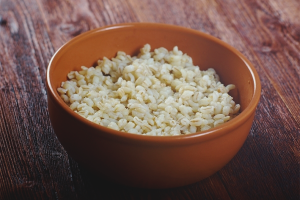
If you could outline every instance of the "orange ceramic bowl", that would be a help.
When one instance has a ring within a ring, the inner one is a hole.
[[[48,107],[52,125],[59,140],[65,149],[76,161],[102,178],[115,182],[131,186],[147,188],[167,188],[181,186],[197,182],[217,172],[232,159],[242,146],[250,130],[260,96],[261,86],[257,72],[252,65],[242,54],[232,47],[216,38],[198,31],[181,27],[163,24],[143,23],[132,23],[104,27],[89,31],[74,38],[59,49],[50,61],[47,71]],[[164,47],[170,50],[175,46],[192,57],[195,65],[199,66],[203,70],[211,67],[215,69],[224,84],[236,84],[236,89],[230,93],[236,102],[241,104],[241,113],[235,118],[228,122],[210,130],[187,135],[173,136],[148,136],[132,134],[113,130],[93,123],[73,112],[60,97],[56,90],[60,85],[62,81],[66,81],[68,72],[72,70],[80,70],[81,66],[92,66],[96,61],[104,56],[110,58],[115,56],[117,51],[121,50],[131,55],[135,55],[146,42],[150,44],[152,48]]]

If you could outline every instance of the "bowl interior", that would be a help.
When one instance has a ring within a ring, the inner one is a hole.
[[[241,103],[241,112],[248,106],[253,97],[255,89],[255,81],[253,73],[249,64],[241,54],[233,48],[221,41],[209,35],[193,30],[180,27],[160,24],[149,24],[125,24],[102,28],[90,31],[75,38],[62,47],[53,58],[49,66],[48,77],[50,85],[50,89],[54,94],[60,103],[65,104],[60,98],[56,90],[60,85],[62,81],[66,81],[68,73],[73,70],[80,70],[81,66],[91,67],[95,65],[96,61],[105,57],[111,58],[115,56],[118,51],[123,51],[131,55],[136,55],[144,44],[149,43],[152,50],[159,47],[164,47],[170,50],[177,45],[179,49],[193,58],[194,65],[198,65],[202,71],[208,68],[214,68],[219,75],[222,83],[226,84],[236,84],[236,89],[230,91],[236,103]]]

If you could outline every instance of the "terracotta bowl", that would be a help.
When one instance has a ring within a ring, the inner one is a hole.
[[[163,24],[141,23],[133,23],[131,24],[121,24],[99,28],[82,34],[68,42],[57,51],[50,62],[47,71],[47,84],[49,113],[52,125],[59,140],[65,149],[76,161],[102,178],[130,186],[148,188],[167,188],[181,186],[197,182],[217,172],[232,159],[242,146],[250,130],[260,96],[261,86],[257,72],[252,65],[242,54],[232,47],[216,38],[194,30],[181,27]],[[236,89],[231,92],[235,101],[241,104],[241,113],[234,119],[224,124],[206,131],[180,136],[151,136],[137,135],[113,130],[93,123],[74,113],[62,100],[56,90],[62,82],[67,79],[66,74],[72,70],[79,70],[82,65],[89,67],[104,56],[110,58],[115,56],[117,51],[121,50],[131,55],[136,54],[142,46],[148,42],[152,48],[164,47],[170,50],[175,46],[192,57],[195,65],[199,65],[202,70],[213,67],[219,75],[222,82],[226,85],[231,83],[236,85]]]

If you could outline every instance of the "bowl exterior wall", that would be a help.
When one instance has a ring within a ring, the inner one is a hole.
[[[213,174],[219,170],[231,160],[241,147],[247,137],[253,121],[254,114],[241,126],[232,131],[212,140],[197,142],[191,145],[178,145],[171,146],[167,144],[135,144],[119,141],[106,137],[95,128],[88,126],[83,126],[80,121],[61,110],[60,106],[52,99],[48,97],[48,103],[51,122],[55,132],[59,140],[69,154],[82,165],[87,168],[98,174],[100,178],[130,186],[146,188],[168,188],[181,186],[193,183],[201,180]]]

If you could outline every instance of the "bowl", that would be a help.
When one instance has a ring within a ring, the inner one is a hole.
[[[78,163],[94,173],[100,178],[129,186],[145,188],[169,188],[183,186],[197,182],[215,173],[228,163],[236,154],[242,146],[250,131],[260,96],[261,86],[258,74],[250,62],[238,51],[229,45],[214,37],[198,31],[178,26],[150,23],[128,23],[103,27],[83,33],[66,43],[55,53],[50,62],[47,71],[48,108],[52,126],[60,142],[70,156],[74,158]],[[117,51],[121,50],[131,55],[135,55],[146,42],[150,44],[152,48],[164,47],[170,50],[175,46],[193,58],[193,62],[203,70],[213,67],[224,84],[235,84],[237,88],[230,93],[235,101],[241,105],[241,112],[238,116],[226,123],[206,131],[177,136],[150,136],[131,134],[110,129],[91,122],[72,111],[60,97],[56,89],[60,86],[62,81],[66,81],[68,72],[75,70],[80,70],[81,66],[92,66],[96,61],[104,56],[111,58],[115,56]]]

